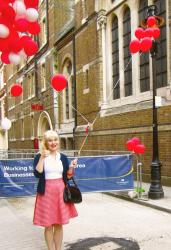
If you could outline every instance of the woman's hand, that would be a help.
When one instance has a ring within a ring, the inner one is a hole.
[[[41,156],[43,159],[47,157],[48,155],[49,157],[50,151],[49,150],[43,149],[41,153]]]
[[[69,178],[73,176],[74,174],[74,168],[76,168],[77,164],[77,159],[75,159],[71,161],[68,172],[67,171],[67,175]]]
[[[69,168],[76,168],[77,164],[77,159],[73,159],[75,160],[72,160]]]

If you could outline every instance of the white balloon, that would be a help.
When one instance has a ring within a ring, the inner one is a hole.
[[[28,8],[26,11],[26,17],[29,22],[33,22],[37,21],[39,15],[37,10],[33,8]]]
[[[9,130],[11,127],[11,121],[6,117],[1,120],[1,125],[2,129],[7,130]]]
[[[7,38],[9,34],[9,28],[3,24],[0,24],[0,38]]]
[[[19,55],[15,53],[10,53],[9,56],[9,61],[15,65],[16,65],[20,64],[21,60],[21,59],[20,55]]]
[[[21,1],[18,1],[18,0],[14,2],[13,7],[17,15],[22,15],[26,13],[26,8],[25,4]]]
[[[15,20],[22,19],[26,19],[26,14],[19,15],[17,14],[16,13]]]
[[[22,50],[18,52],[18,54],[22,59],[26,60],[27,58],[27,56],[25,52],[24,53],[24,49],[22,49]]]

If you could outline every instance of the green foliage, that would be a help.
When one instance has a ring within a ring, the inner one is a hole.
[[[135,188],[134,190],[136,191],[134,192],[141,193],[145,192],[145,189],[143,188]]]

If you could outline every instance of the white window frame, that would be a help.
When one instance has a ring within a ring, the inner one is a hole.
[[[45,60],[41,65],[41,81],[40,79],[41,85],[41,92],[45,91],[46,89],[46,67]]]

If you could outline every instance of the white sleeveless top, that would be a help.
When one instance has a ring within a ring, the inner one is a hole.
[[[55,159],[50,155],[45,158],[44,163],[45,179],[57,179],[62,178],[63,170],[63,165],[61,160],[60,159],[60,153],[57,153],[56,155],[56,159]]]

